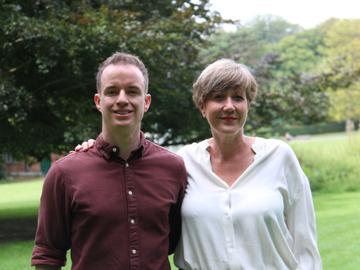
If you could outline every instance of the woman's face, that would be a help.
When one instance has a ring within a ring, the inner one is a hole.
[[[207,120],[210,126],[211,130],[213,134],[224,135],[235,135],[242,134],[244,125],[246,121],[248,110],[249,109],[247,100],[245,90],[240,88],[235,88],[222,91],[215,91],[211,93],[207,98],[202,109],[202,114]]]

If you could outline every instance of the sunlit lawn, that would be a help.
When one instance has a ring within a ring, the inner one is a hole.
[[[360,263],[360,210],[359,206],[360,198],[360,192],[350,192],[352,193],[332,194],[315,194],[314,199],[316,210],[318,229],[318,240],[323,262],[324,270],[354,270],[359,269]]]
[[[21,217],[29,217],[37,215],[37,211],[43,182],[40,179],[36,181],[17,182],[15,183],[10,182],[2,183],[0,185],[0,221],[2,218]]]
[[[291,141],[291,145],[294,149],[301,163],[301,164],[311,183],[312,190],[335,193],[347,191],[360,191],[360,132],[354,132],[349,135],[344,133],[328,134],[319,136],[312,136],[310,140]]]

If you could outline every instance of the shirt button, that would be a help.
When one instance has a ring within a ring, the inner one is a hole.
[[[129,163],[126,162],[125,165],[127,167],[129,167]]]
[[[116,153],[117,152],[117,148],[115,147],[113,147],[112,150],[112,152]]]
[[[137,250],[135,249],[133,249],[131,250],[132,254],[136,254],[137,252]]]
[[[135,224],[135,219],[130,219],[130,223],[133,224]]]
[[[130,189],[128,192],[128,193],[130,196],[134,194],[133,193]]]

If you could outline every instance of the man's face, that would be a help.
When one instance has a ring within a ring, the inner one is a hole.
[[[118,128],[133,131],[140,130],[141,122],[144,114],[149,108],[151,101],[151,96],[145,93],[144,78],[140,70],[134,65],[119,63],[121,64],[109,65],[104,69],[101,78],[101,92],[94,95],[94,101],[97,108],[102,114],[102,119],[103,129],[113,129],[118,130]]]

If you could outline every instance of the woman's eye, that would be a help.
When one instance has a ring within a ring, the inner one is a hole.
[[[215,100],[221,100],[225,97],[222,95],[214,95],[212,98]]]
[[[239,101],[245,100],[244,99],[244,97],[239,95],[235,96],[234,95],[233,99]]]

